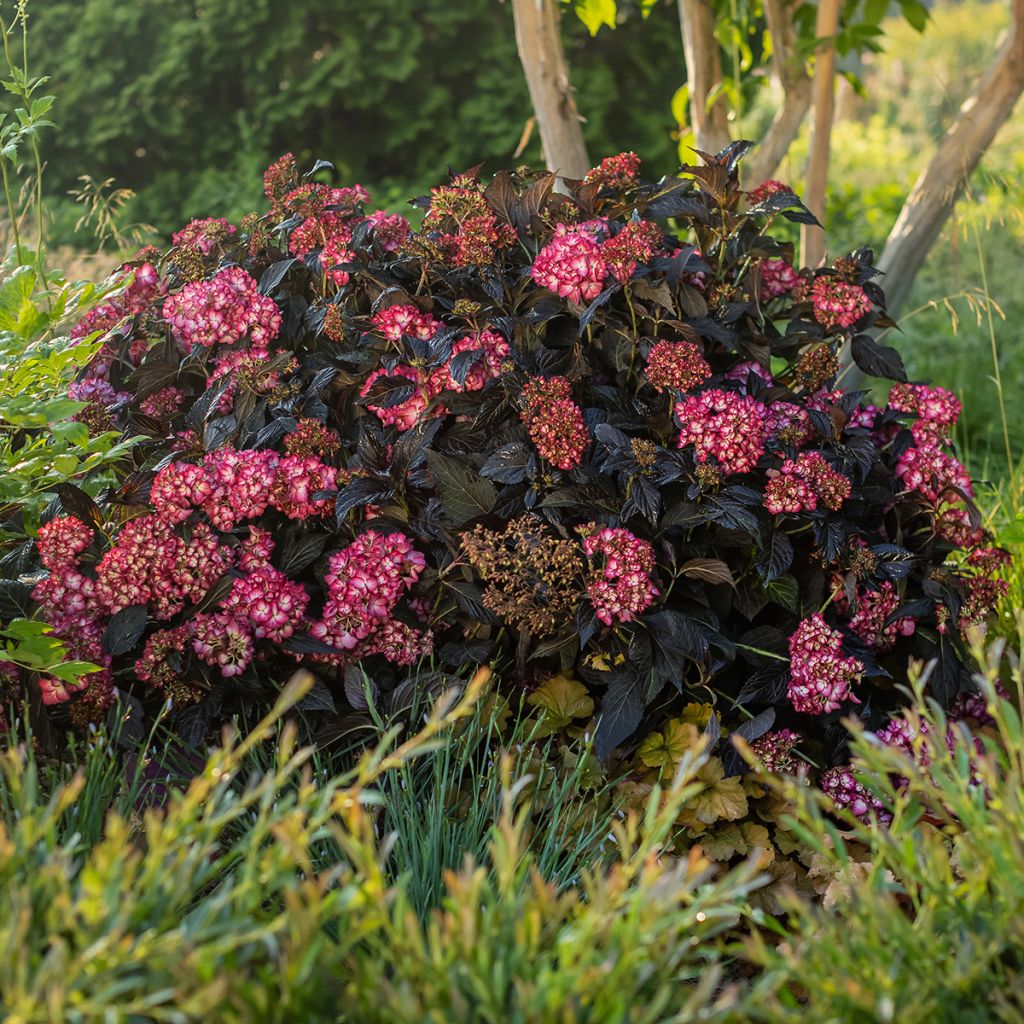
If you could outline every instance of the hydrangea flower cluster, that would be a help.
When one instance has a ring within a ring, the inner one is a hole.
[[[801,452],[795,460],[785,459],[778,473],[769,480],[764,493],[764,504],[767,510],[773,514],[808,512],[816,509],[819,503],[829,510],[838,511],[851,492],[851,483],[849,479],[833,469],[819,452]]]
[[[94,537],[92,528],[73,515],[55,518],[40,528],[37,538],[37,546],[42,564],[52,572],[62,572],[72,570],[76,566],[80,556],[93,542]]]
[[[635,185],[641,164],[641,159],[636,153],[629,151],[604,158],[597,167],[588,172],[584,179],[585,183],[590,184],[595,183],[611,189],[624,189]]]
[[[811,288],[810,295],[816,320],[827,329],[850,328],[871,311],[872,303],[864,289],[859,285],[848,283],[837,277],[831,276],[821,276],[816,278]]]
[[[360,204],[369,201],[369,193],[360,185],[344,188],[333,188],[317,184],[308,184],[295,189],[283,197],[282,206],[305,218],[292,232],[289,241],[289,251],[296,256],[304,256],[316,250],[323,270],[336,285],[345,285],[349,279],[349,274],[338,266],[352,261],[352,254],[348,247],[355,227],[363,219]]]
[[[163,423],[169,422],[176,415],[183,405],[185,398],[184,392],[178,387],[171,385],[155,392],[146,397],[140,404],[140,412],[145,416]]]
[[[607,626],[631,621],[651,605],[659,593],[651,578],[655,565],[653,549],[649,542],[637,537],[626,529],[606,527],[584,537],[584,550],[587,556],[598,563],[592,570],[587,590],[594,607],[596,617]]]
[[[104,335],[128,318],[144,311],[161,294],[162,286],[158,273],[151,263],[146,262],[135,268],[128,268],[119,273],[114,282],[114,287],[124,289],[119,295],[88,312],[71,330],[70,337],[74,340],[80,340],[97,332]]]
[[[820,715],[839,709],[844,702],[860,703],[850,687],[862,678],[864,666],[858,659],[842,654],[842,634],[828,625],[819,612],[799,624],[789,641],[791,673],[788,689],[789,698],[794,710],[805,714]]]
[[[255,347],[264,348],[276,338],[281,324],[281,313],[273,301],[259,293],[256,281],[241,267],[230,267],[221,271],[209,281],[199,281],[187,285],[179,292],[168,297],[164,303],[162,313],[176,339],[190,352],[197,347],[209,348],[215,345],[230,345],[247,336]]]
[[[284,573],[270,565],[256,566],[245,576],[235,580],[231,593],[222,603],[222,607],[237,620],[248,621],[252,636],[259,639],[265,638],[275,642],[282,642],[292,636],[303,621],[309,597],[302,585],[289,579]]]
[[[705,463],[713,459],[724,474],[729,475],[750,472],[763,454],[766,430],[764,405],[751,396],[715,388],[687,397],[676,404],[675,413],[680,429],[678,444],[680,448],[693,446],[697,462]]]
[[[600,295],[608,271],[608,267],[600,245],[595,237],[596,231],[588,225],[570,227],[559,223],[551,241],[540,251],[531,269],[532,278],[537,284],[583,306]]]
[[[631,220],[616,234],[605,240],[601,247],[602,255],[609,270],[617,281],[626,282],[631,278],[639,263],[646,263],[662,246],[664,236],[660,227],[654,222],[642,220]]]
[[[441,326],[440,322],[428,314],[422,313],[412,304],[395,304],[377,311],[372,316],[372,324],[376,331],[391,342],[398,342],[405,336],[426,340],[432,339]]]
[[[902,601],[894,583],[888,580],[882,581],[876,589],[858,588],[854,607],[844,595],[841,580],[837,580],[837,591],[836,604],[838,609],[849,616],[848,627],[868,646],[879,651],[889,650],[899,638],[911,636],[916,628],[915,620],[907,615],[889,621],[890,617],[900,606]]]
[[[398,252],[409,237],[411,228],[407,218],[399,214],[391,214],[385,211],[375,211],[366,218],[374,227],[374,236],[377,242],[385,253],[391,253]]]
[[[883,801],[858,781],[852,769],[847,766],[838,766],[825,770],[818,779],[818,786],[830,799],[837,810],[847,811],[860,820],[866,823],[874,819],[884,824],[890,823],[892,818]]]
[[[796,270],[784,259],[765,259],[759,264],[760,285],[765,298],[775,298],[791,293],[799,280],[799,276]]]
[[[751,745],[751,750],[764,770],[779,774],[795,774],[800,765],[800,761],[793,751],[803,738],[798,733],[788,728],[767,733]]]
[[[228,241],[237,234],[237,228],[224,218],[194,219],[185,227],[172,235],[172,246],[195,246],[204,255],[209,255],[217,245]]]
[[[569,470],[578,466],[591,440],[582,411],[572,399],[571,383],[565,377],[535,378],[527,384],[522,394],[523,408],[521,416],[540,455],[559,469]]]
[[[946,438],[957,421],[963,406],[952,392],[940,387],[934,387],[922,384],[895,383],[889,393],[889,407],[895,410],[915,414],[918,418],[911,428],[915,438],[925,443],[929,440]]]
[[[467,175],[459,175],[448,185],[436,187],[431,190],[431,204],[423,222],[423,246],[428,256],[438,255],[453,267],[485,266],[494,262],[497,251],[515,243],[517,237],[510,225],[500,220],[488,204],[479,180]]]
[[[385,405],[367,401],[367,407],[375,413],[385,425],[394,425],[398,431],[403,432],[412,428],[420,421],[430,401],[427,379],[415,367],[399,364],[390,369],[374,370],[366,380],[360,392],[361,397],[366,398],[378,382],[382,380],[394,383],[404,380],[409,382],[410,390],[407,398],[394,404]]]
[[[409,664],[410,650],[416,649],[417,657],[432,650],[432,635],[429,630],[402,629],[403,624],[396,623],[386,630],[398,600],[419,578],[426,564],[424,556],[414,548],[410,539],[402,533],[382,535],[371,530],[363,534],[349,546],[331,556],[325,578],[327,597],[322,618],[311,627],[310,634],[339,653],[327,656],[337,660],[354,660],[368,653],[381,653],[402,664]]]
[[[752,205],[759,204],[774,195],[782,193],[788,193],[792,191],[789,185],[775,179],[770,179],[763,182],[748,193],[748,199]]]
[[[646,376],[649,383],[657,392],[674,391],[685,392],[693,389],[711,376],[711,368],[696,343],[685,341],[676,342],[661,340],[652,346],[647,359]]]
[[[907,490],[918,492],[938,510],[942,503],[952,495],[954,499],[961,493],[973,498],[973,486],[969,475],[961,463],[942,448],[940,443],[934,438],[927,438],[908,448],[901,454],[895,472]]]

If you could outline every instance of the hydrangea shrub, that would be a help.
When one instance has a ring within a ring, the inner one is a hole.
[[[78,325],[81,338],[102,331],[104,347],[74,389],[90,423],[145,436],[129,472],[98,506],[68,488],[37,541],[45,571],[33,596],[75,655],[101,667],[75,688],[52,678],[33,681],[56,721],[88,722],[124,690],[153,710],[167,699],[195,731],[271,694],[300,665],[320,680],[311,709],[336,722],[356,700],[345,674],[360,665],[386,693],[424,658],[452,668],[496,658],[509,688],[532,688],[559,671],[583,681],[597,705],[597,745],[602,756],[646,733],[694,696],[713,701],[712,738],[734,729],[761,746],[766,763],[789,764],[803,747],[831,767],[845,761],[842,716],[854,713],[878,729],[900,710],[898,683],[910,656],[931,661],[930,691],[945,706],[972,689],[961,630],[986,616],[1001,593],[1000,560],[979,525],[969,477],[949,447],[960,404],[944,389],[908,382],[899,356],[873,333],[891,324],[868,249],[813,270],[795,268],[792,247],[772,239],[772,222],[811,217],[790,189],[773,181],[748,194],[738,187],[739,144],[672,177],[647,182],[633,153],[612,157],[561,193],[551,175],[520,169],[486,178],[471,170],[413,202],[423,215],[418,231],[401,214],[369,211],[365,188],[325,186],[286,155],[265,173],[268,210],[235,225],[213,218],[188,224],[167,252],[145,251],[126,269],[125,290]],[[886,407],[844,387],[839,355],[845,345],[863,371],[895,381]]]

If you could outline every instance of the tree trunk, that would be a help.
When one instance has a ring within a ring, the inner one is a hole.
[[[811,80],[801,59],[796,52],[796,34],[793,21],[794,11],[803,0],[763,0],[768,29],[771,36],[773,71],[783,90],[783,101],[764,137],[747,161],[743,171],[745,180],[755,187],[772,177],[785,157],[805,118],[811,102]]]
[[[715,19],[709,0],[677,0],[687,75],[691,128],[695,137],[696,148],[706,153],[714,154],[725,148],[731,141],[727,118],[728,113],[724,97],[718,96],[709,109],[708,99],[712,91],[722,80],[718,43],[714,35]]]
[[[1012,0],[1013,22],[1009,36],[995,60],[964,103],[933,157],[914,185],[887,240],[878,266],[887,276],[880,282],[885,291],[889,311],[894,314],[901,308],[908,296],[915,278],[982,156],[993,141],[999,129],[1010,116],[1024,88],[1024,0]]]
[[[813,115],[804,200],[811,212],[824,224],[825,220],[825,200],[830,154],[830,145],[834,106],[835,53],[835,36],[838,30],[841,0],[819,0],[815,33],[818,41],[815,58],[813,86]],[[808,267],[816,267],[823,261],[825,253],[825,238],[823,228],[812,225],[803,225],[801,231],[801,262]]]
[[[512,0],[517,47],[527,82],[542,144],[544,159],[549,170],[568,178],[583,178],[591,167],[572,91],[568,68],[559,30],[558,0]]]
[[[979,80],[946,133],[936,152],[915,183],[886,242],[878,265],[885,275],[880,282],[886,294],[887,311],[895,318],[908,297],[916,276],[950,215],[969,178],[1001,127],[1010,116],[1024,88],[1024,0],[1011,0],[1012,22],[1009,35],[988,71]],[[845,388],[855,390],[863,386],[864,375],[851,361],[848,345],[843,354]]]

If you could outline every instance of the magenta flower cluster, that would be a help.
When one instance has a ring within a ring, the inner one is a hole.
[[[660,340],[653,345],[648,355],[645,372],[648,382],[659,392],[692,390],[711,376],[711,369],[699,346],[693,342]]]
[[[765,406],[750,395],[714,388],[689,396],[676,403],[675,413],[680,429],[678,444],[680,448],[692,445],[698,463],[707,463],[712,459],[725,475],[745,473],[753,469],[763,453],[766,432]]]
[[[789,698],[795,711],[813,715],[818,715],[837,710],[846,702],[859,703],[851,687],[862,677],[864,666],[857,658],[843,654],[843,634],[828,625],[819,612],[801,622],[789,640],[790,665]]]
[[[587,588],[597,618],[607,626],[631,621],[652,604],[659,592],[652,579],[655,562],[652,545],[625,529],[606,527],[584,537],[584,550],[593,565]]]
[[[816,278],[811,288],[810,293],[815,318],[821,325],[830,330],[837,328],[845,329],[850,328],[870,312],[872,308],[871,300],[861,286],[843,281],[840,277],[821,276]]]
[[[537,378],[528,383],[523,393],[521,418],[527,425],[529,435],[541,456],[559,469],[570,470],[578,466],[591,440],[582,410],[572,399],[572,386],[566,377]]]
[[[353,543],[330,557],[326,576],[327,596],[322,618],[311,626],[310,635],[336,649],[338,654],[325,656],[337,662],[377,653],[398,664],[412,664],[433,649],[433,637],[429,628],[416,628],[393,618],[393,612],[400,598],[419,578],[425,566],[424,556],[414,548],[409,538],[400,533],[381,535],[371,530],[363,534]]]
[[[556,227],[552,240],[541,250],[532,266],[532,277],[537,284],[583,306],[600,295],[609,269],[597,238],[601,233],[601,226],[583,225],[572,227],[560,224]]]
[[[882,799],[873,793],[857,779],[853,770],[847,766],[837,766],[823,771],[818,780],[818,786],[830,799],[836,809],[847,811],[859,819],[866,822],[874,819],[884,824],[891,822],[892,816]]]
[[[776,474],[770,478],[765,488],[764,503],[767,510],[774,514],[807,512],[815,510],[820,502],[827,509],[838,511],[851,493],[851,481],[831,467],[819,452],[801,452],[795,460],[786,459]]]
[[[247,335],[253,348],[265,350],[277,336],[281,323],[281,315],[276,303],[259,292],[256,281],[240,267],[230,267],[221,271],[209,281],[192,282],[165,300],[162,312],[175,337],[188,353],[198,347],[209,348],[215,345],[232,345]]]

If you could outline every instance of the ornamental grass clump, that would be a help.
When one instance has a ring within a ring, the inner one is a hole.
[[[310,708],[329,730],[352,711],[344,671],[357,663],[386,694],[424,657],[450,668],[496,660],[510,689],[533,689],[559,672],[580,680],[596,703],[596,749],[605,758],[682,707],[691,692],[714,696],[712,739],[742,726],[750,742],[775,729],[797,753],[825,769],[846,763],[844,714],[881,729],[905,702],[896,686],[910,656],[935,662],[928,691],[944,707],[973,688],[961,632],[1000,598],[999,553],[990,547],[972,502],[971,480],[948,444],[959,403],[944,389],[908,382],[899,355],[874,335],[891,324],[868,249],[813,270],[795,268],[792,247],[772,239],[773,221],[811,219],[796,195],[778,182],[748,195],[738,185],[739,143],[672,177],[645,181],[635,155],[616,157],[560,193],[552,175],[525,170],[459,174],[412,203],[424,212],[419,231],[398,214],[369,211],[364,188],[327,186],[285,156],[266,172],[268,209],[234,225],[194,221],[167,251],[125,266],[122,294],[88,316],[78,335],[103,338],[99,353],[74,387],[91,402],[83,418],[141,436],[129,469],[98,503],[67,487],[37,542],[45,570],[34,597],[73,655],[98,667],[78,682],[28,678],[59,726],[96,720],[122,691],[151,714],[167,700],[193,737],[244,707],[268,701],[299,664],[319,679]],[[838,355],[845,345],[863,371],[898,382],[886,407],[842,389]]]

